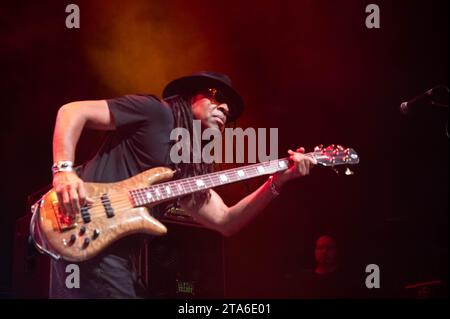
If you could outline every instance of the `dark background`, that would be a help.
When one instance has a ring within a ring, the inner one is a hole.
[[[232,297],[282,297],[287,290],[286,278],[299,269],[312,268],[313,244],[319,234],[332,234],[337,238],[342,264],[361,276],[364,286],[365,266],[374,263],[380,266],[382,290],[367,293],[368,297],[402,297],[404,285],[431,280],[442,280],[446,286],[448,275],[448,142],[444,129],[449,113],[433,110],[403,116],[399,111],[399,104],[439,84],[448,85],[448,1],[372,1],[380,6],[381,29],[366,29],[365,24],[367,1],[98,1],[77,0],[81,13],[81,29],[67,29],[65,25],[67,1],[2,1],[0,8],[1,72],[1,190],[0,291],[3,296],[11,296],[12,248],[15,221],[30,211],[26,201],[28,195],[51,183],[52,150],[51,145],[54,121],[59,107],[70,101],[107,98],[129,93],[160,93],[165,84],[173,78],[200,70],[215,70],[229,74],[246,101],[246,111],[237,124],[242,127],[277,127],[279,131],[279,150],[281,157],[288,148],[303,146],[310,150],[317,144],[342,144],[356,149],[362,159],[354,176],[337,175],[329,169],[317,168],[306,178],[291,183],[275,201],[252,223],[225,242],[227,294]],[[101,133],[89,132],[82,135],[77,152],[77,164],[92,156],[101,138]],[[232,204],[247,192],[243,184],[222,191],[226,202]],[[250,189],[256,188],[263,180],[249,182]]]

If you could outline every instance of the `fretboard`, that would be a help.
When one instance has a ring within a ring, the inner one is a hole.
[[[128,191],[135,206],[142,206],[154,203],[166,201],[203,190],[237,182],[253,178],[260,176],[272,174],[287,169],[289,165],[289,159],[285,158],[264,162],[207,174],[158,184]]]

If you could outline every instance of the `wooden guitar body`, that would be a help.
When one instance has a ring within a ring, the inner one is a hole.
[[[56,193],[53,189],[43,196],[40,206],[39,217],[39,225],[46,238],[48,244],[54,252],[62,256],[66,260],[76,262],[82,261],[92,258],[112,243],[121,238],[136,233],[144,233],[154,235],[164,235],[167,231],[166,227],[149,214],[148,208],[156,205],[156,203],[136,208],[129,193],[129,189],[138,189],[169,180],[173,177],[173,170],[163,167],[158,167],[143,172],[128,179],[115,183],[85,183],[86,195],[96,201],[83,210],[81,214],[70,216],[65,215],[60,212]]]

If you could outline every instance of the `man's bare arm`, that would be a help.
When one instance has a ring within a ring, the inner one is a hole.
[[[192,204],[188,199],[181,202],[182,208],[191,214],[197,221],[210,228],[218,231],[227,236],[232,235],[256,217],[271,201],[275,196],[271,189],[270,182],[267,181],[255,191],[242,199],[234,206],[228,207],[214,190],[210,190],[211,198],[199,207]],[[289,151],[290,159],[293,164],[289,169],[281,173],[275,174],[273,182],[278,190],[289,180],[303,176],[308,175],[316,161],[310,157],[303,155],[305,149],[299,148],[297,152]]]
[[[76,145],[83,129],[85,127],[102,130],[114,130],[114,124],[107,105],[106,100],[100,100],[96,101],[82,101],[69,103],[62,106],[58,112],[55,127],[53,141],[53,158],[55,162],[65,160],[70,161],[74,161]]]
[[[99,130],[115,130],[114,122],[109,110],[106,100],[97,100],[95,101],[81,101],[69,103],[62,106],[58,111],[53,138],[53,156],[54,162],[61,161],[69,161],[74,162],[75,158],[75,149],[83,129],[86,127]],[[53,178],[53,186],[56,192],[59,202],[63,204],[61,207],[63,211],[70,214],[78,212],[80,208],[80,202],[82,206],[86,200],[86,194],[84,189],[83,182],[74,172],[57,172]]]
[[[267,182],[266,182],[257,189],[257,190],[240,200],[236,205],[229,207],[224,203],[222,199],[214,190],[210,190],[211,198],[200,208],[193,207],[186,203],[182,203],[182,207],[188,211],[193,216],[195,220],[209,228],[219,231],[226,236],[230,236],[247,224],[263,210],[271,201],[274,197]]]

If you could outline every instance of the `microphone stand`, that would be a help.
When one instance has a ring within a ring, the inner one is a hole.
[[[447,86],[443,85],[438,85],[431,89],[426,92],[425,94],[429,96],[430,101],[428,102],[431,107],[438,109],[446,109],[448,110],[449,105],[444,103],[439,102],[435,100],[436,98],[433,93],[434,92],[438,89],[444,89],[444,90],[447,95],[447,102],[448,100],[449,89]],[[408,111],[407,107],[409,102],[403,102],[401,105],[400,110],[401,108],[402,113],[406,114]],[[450,138],[449,134],[448,125],[448,117],[447,115],[446,131],[445,129],[447,138]]]

